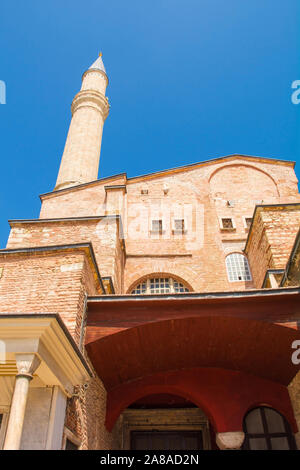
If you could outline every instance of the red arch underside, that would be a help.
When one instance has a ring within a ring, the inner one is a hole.
[[[248,410],[256,406],[263,405],[271,406],[281,412],[287,418],[295,433],[297,428],[287,388],[283,385],[238,371],[234,371],[212,368],[194,368],[187,370],[179,370],[160,373],[147,377],[141,378],[132,382],[121,385],[108,393],[107,400],[106,427],[111,431],[120,413],[132,403],[145,396],[163,393],[176,395],[192,402],[202,410],[207,416],[217,432],[241,431],[244,417]]]
[[[182,317],[149,322],[120,330],[119,326],[125,319],[138,314],[140,324],[148,313],[143,302],[138,306],[124,303],[114,317],[103,311],[93,314],[88,323],[86,346],[88,354],[108,393],[106,422],[107,428],[111,430],[117,418],[123,410],[138,399],[151,394],[171,394],[180,396],[194,403],[205,412],[217,432],[241,430],[244,416],[251,407],[265,404],[278,410],[286,417],[295,432],[297,428],[294,418],[287,387],[299,369],[299,365],[294,365],[291,360],[293,340],[300,339],[300,332],[296,330],[268,322],[215,313],[207,316],[207,306],[201,306],[191,315],[190,306],[185,306],[181,313],[179,303],[172,305],[171,313]],[[156,309],[151,302],[151,313],[155,316],[166,314],[162,304],[158,304]],[[242,314],[249,306],[249,301],[246,306],[237,304],[235,309]],[[266,315],[269,308],[264,308]],[[227,309],[225,302],[223,312]]]

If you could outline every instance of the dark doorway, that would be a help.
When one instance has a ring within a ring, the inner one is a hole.
[[[136,450],[203,450],[203,440],[201,431],[131,431],[131,449]]]

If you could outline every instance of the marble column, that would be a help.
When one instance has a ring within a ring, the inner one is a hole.
[[[28,396],[29,384],[33,377],[33,374],[39,365],[41,360],[34,354],[27,354],[16,354],[16,363],[18,371],[15,382],[9,417],[5,440],[4,443],[3,450],[18,450],[20,446],[27,400]]]

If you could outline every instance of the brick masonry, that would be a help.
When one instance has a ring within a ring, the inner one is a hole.
[[[124,255],[123,244],[119,237],[119,221],[115,218],[98,218],[91,220],[79,220],[75,221],[65,220],[53,222],[46,221],[39,223],[34,222],[22,223],[11,223],[12,228],[6,247],[12,249],[24,247],[28,248],[33,247],[82,243],[91,242],[95,252],[95,256],[102,276],[112,276],[116,291],[121,293],[122,289],[122,275],[124,263]]]
[[[256,288],[261,288],[267,269],[285,269],[287,263],[300,225],[300,204],[288,206],[266,207],[257,209],[250,236],[246,247],[246,251],[253,276],[254,282]]]
[[[70,251],[63,250],[27,253],[0,253],[0,265],[3,270],[0,285],[0,303],[1,313],[59,313],[68,329],[77,343],[79,342],[85,295],[98,295],[101,291],[97,287],[85,253],[75,249]]]
[[[257,213],[249,238],[247,249],[253,281],[228,282],[225,262],[226,255],[233,252],[243,253],[249,230],[245,224],[245,217],[252,218],[256,204],[283,204],[300,202],[296,177],[291,163],[248,157],[234,156],[197,165],[130,179],[124,174],[83,185],[43,195],[39,221],[12,221],[7,248],[12,249],[53,246],[88,242],[92,243],[101,276],[112,276],[116,293],[127,294],[144,276],[169,275],[177,278],[195,292],[236,291],[261,287],[266,270],[272,267],[285,267],[300,221],[300,210],[270,210]],[[1,312],[44,312],[59,313],[78,344],[80,336],[85,295],[99,295],[100,291],[86,251],[58,249],[58,251],[0,254],[0,266],[3,270],[0,285]],[[116,449],[118,429],[109,434],[104,425],[106,392],[99,378],[94,378],[86,391],[78,390],[78,396],[69,401],[66,425],[81,438],[83,449]],[[186,233],[180,234],[174,232],[173,222],[175,218],[184,218]],[[151,231],[151,221],[158,218],[163,220],[163,233],[159,235]],[[232,218],[234,228],[224,231],[220,225],[220,218]],[[102,217],[111,213],[120,214],[125,238],[120,238],[120,219]],[[298,396],[297,385],[291,391],[291,397]],[[126,187],[119,190],[105,188],[112,185]]]
[[[108,194],[104,187],[110,185],[126,185],[126,192],[120,192],[117,207],[113,208],[109,200],[109,212],[123,213],[122,219],[125,235],[126,258],[121,260],[121,245],[115,245],[115,267],[123,266],[124,283],[116,277],[118,269],[114,269],[110,254],[113,250],[113,240],[108,242],[106,233],[101,233],[102,240],[96,239],[92,232],[94,228],[91,224],[84,227],[84,237],[92,240],[102,274],[113,276],[116,293],[128,293],[134,284],[144,275],[165,273],[173,275],[185,281],[192,290],[199,292],[241,290],[252,288],[260,283],[262,274],[257,274],[257,268],[253,265],[253,282],[228,282],[225,261],[226,255],[232,252],[242,252],[248,236],[248,229],[245,225],[245,217],[252,218],[256,204],[294,203],[300,201],[295,174],[291,164],[237,156],[231,158],[178,170],[129,179],[122,175],[80,187],[46,195],[42,199],[41,218],[97,216],[103,215],[107,210]],[[173,218],[185,218],[187,222],[187,231],[184,235],[173,233],[172,224]],[[152,218],[162,218],[165,229],[161,236],[151,233],[151,222]],[[234,219],[234,230],[220,230],[220,221],[221,217]],[[7,246],[16,246],[18,234],[13,231]],[[41,242],[36,233],[35,236],[26,235],[29,244]],[[70,233],[73,229],[72,225],[64,225],[65,239],[70,237]],[[52,232],[51,237],[55,240],[57,235]],[[100,250],[105,250],[101,258]]]

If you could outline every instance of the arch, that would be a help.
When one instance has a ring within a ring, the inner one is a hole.
[[[257,166],[241,163],[233,163],[235,164],[224,165],[216,169],[212,173],[209,178],[209,185],[213,191],[213,186],[217,183],[213,180],[218,177],[218,173],[230,170],[230,169],[241,168],[250,170],[254,172],[259,173],[264,176],[263,191],[265,191],[264,186],[268,180],[271,184],[271,187],[274,193],[273,196],[280,196],[277,184],[273,177],[268,173],[260,168],[256,167]],[[228,178],[222,178],[222,185],[220,182],[222,188],[225,193],[225,185],[226,187],[226,191],[230,192],[230,190],[235,190],[240,191],[239,186],[239,182],[235,181],[232,185],[228,184]],[[262,193],[261,186],[259,183],[257,186],[259,196]],[[241,185],[244,186],[246,181],[245,182],[245,177],[241,179]]]
[[[129,288],[135,284],[138,280],[149,275],[162,275],[171,276],[182,281],[190,287],[191,291],[195,291],[194,285],[197,285],[197,279],[199,275],[198,271],[195,270],[195,266],[191,264],[188,260],[183,264],[181,258],[170,260],[166,258],[162,260],[153,259],[144,259],[145,262],[139,268],[138,273],[134,263],[128,265],[125,273],[124,288],[124,292],[128,292]],[[130,257],[129,262],[130,264]]]
[[[281,413],[286,416],[293,430],[297,433],[297,425],[294,418],[293,411],[287,388],[281,384],[254,376],[240,371],[227,370],[218,368],[194,368],[182,370],[174,370],[138,379],[120,386],[108,392],[107,398],[106,425],[107,429],[111,431],[120,414],[129,406],[136,401],[148,395],[162,393],[177,395],[192,402],[206,415],[216,432],[225,432],[242,431],[244,418],[248,410],[252,408],[255,401],[272,403],[275,409],[280,409]]]
[[[291,418],[289,414],[287,414],[285,406],[282,406],[282,403],[277,401],[277,400],[272,399],[272,397],[268,397],[268,399],[264,401],[260,401],[254,400],[245,411],[244,418],[245,419],[248,414],[252,411],[256,409],[261,407],[265,407],[273,409],[284,417],[288,422],[291,427],[294,428],[294,419],[290,423],[289,421]]]
[[[168,393],[150,393],[152,394],[147,394],[142,397],[129,405],[129,409],[148,409],[167,408],[171,409],[190,408],[197,408],[196,404],[185,398],[178,395]]]
[[[181,369],[196,367],[212,367],[236,370],[252,374],[287,386],[298,371],[298,366],[291,362],[291,345],[294,340],[299,338],[299,331],[272,323],[229,316],[221,316],[217,313],[212,313],[204,307],[206,313],[201,316],[201,307],[195,317],[168,318],[170,319],[152,321],[122,330],[116,330],[108,336],[104,337],[98,336],[94,328],[91,336],[87,335],[86,349],[98,374],[107,390],[115,388],[123,383],[160,372],[166,372],[175,368]],[[135,302],[134,316],[140,316]]]
[[[171,394],[185,399],[195,404],[207,417],[214,427],[216,422],[205,402],[203,402],[197,398],[194,393],[188,391],[179,385],[173,384],[151,384],[140,387],[135,382],[136,388],[131,395],[131,390],[122,389],[122,399],[115,403],[114,397],[112,393],[109,393],[107,399],[106,426],[109,431],[111,431],[120,414],[134,402],[146,396],[161,393]]]
[[[186,280],[179,276],[171,273],[165,272],[157,272],[153,273],[154,272],[147,274],[140,277],[131,283],[131,284],[127,291],[127,294],[129,294],[133,291],[136,286],[145,281],[148,279],[155,278],[171,278],[180,283],[185,287],[191,292],[194,291],[192,287]]]
[[[268,173],[264,170],[253,165],[244,163],[233,163],[231,164],[226,164],[216,169],[210,174],[209,178],[209,182],[210,184],[211,180],[218,172],[223,170],[227,168],[233,167],[237,167],[241,166],[243,167],[247,167],[254,170],[258,171],[262,173],[271,179],[277,189],[277,184],[274,178]]]

